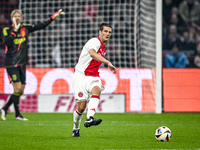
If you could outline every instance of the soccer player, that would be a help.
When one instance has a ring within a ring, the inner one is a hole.
[[[102,121],[102,119],[97,119],[93,118],[94,115],[96,110],[99,103],[101,91],[104,89],[103,84],[102,86],[101,81],[98,70],[101,64],[103,63],[107,64],[109,69],[115,73],[116,73],[116,69],[112,64],[112,63],[104,58],[106,52],[105,47],[106,42],[110,39],[112,31],[112,26],[106,23],[102,23],[100,26],[99,32],[99,36],[97,37],[92,38],[84,45],[80,55],[79,58],[78,62],[75,67],[75,72],[73,82],[73,94],[77,103],[77,108],[73,113],[74,127],[73,125],[72,136],[75,137],[80,137],[80,132],[79,134],[81,120],[84,112],[86,108],[87,102],[89,102],[88,107],[87,116],[85,121],[84,124],[85,127],[89,127],[95,125],[99,125]],[[91,98],[90,96],[91,93]]]
[[[48,20],[36,25],[26,24],[22,24],[23,18],[21,10],[17,9],[16,9],[11,12],[12,27],[5,27],[3,30],[3,36],[5,47],[5,60],[4,60],[7,73],[11,83],[12,83],[14,89],[14,93],[10,96],[10,98],[6,104],[1,110],[1,119],[6,121],[6,117],[7,111],[9,107],[12,103],[14,104],[15,112],[15,119],[18,120],[26,121],[29,119],[24,118],[21,114],[19,110],[19,99],[20,97],[23,93],[25,88],[26,80],[26,65],[28,58],[28,38],[29,34],[37,30],[43,29],[56,19],[61,15],[65,15],[64,14],[61,9],[53,14]]]

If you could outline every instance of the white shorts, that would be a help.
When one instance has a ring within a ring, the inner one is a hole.
[[[74,75],[73,84],[73,94],[75,98],[75,99],[77,102],[82,101],[89,101],[90,97],[91,90],[96,86],[98,86],[101,90],[102,91],[104,90],[104,86],[102,85],[100,77],[97,77],[87,76],[83,73],[78,71],[75,71]]]

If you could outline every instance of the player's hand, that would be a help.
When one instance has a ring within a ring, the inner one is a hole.
[[[13,16],[13,29],[16,33],[17,32],[21,25],[21,23],[19,23],[17,24],[16,20]]]
[[[109,69],[112,71],[113,71],[114,74],[116,74],[117,70],[116,69],[112,64],[111,62],[107,62],[109,63],[107,64]]]
[[[65,14],[64,11],[63,13],[61,8],[60,10],[59,10],[52,15],[49,19],[51,20],[49,21],[55,21],[59,16],[60,18],[60,16]]]

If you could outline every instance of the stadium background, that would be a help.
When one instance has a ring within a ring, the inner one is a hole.
[[[154,51],[147,51],[144,53],[135,54],[135,48],[143,46],[139,44],[135,45],[134,29],[135,1],[128,0],[124,0],[109,1],[105,0],[99,1],[92,0],[88,1],[38,1],[20,0],[22,1],[12,0],[7,1],[1,0],[1,34],[3,27],[10,26],[10,13],[13,9],[20,8],[24,14],[24,21],[27,23],[36,24],[48,19],[53,13],[61,8],[66,12],[66,16],[60,18],[45,29],[31,34],[29,38],[29,61],[27,65],[30,75],[29,79],[32,80],[36,78],[37,85],[30,84],[26,94],[26,102],[21,104],[21,111],[25,106],[25,112],[32,112],[30,108],[34,108],[35,104],[33,99],[36,98],[32,94],[70,94],[70,89],[69,82],[61,77],[56,78],[52,86],[51,93],[42,93],[40,87],[42,79],[48,72],[55,71],[54,76],[67,72],[71,72],[65,77],[71,79],[70,73],[73,73],[73,68],[77,61],[81,49],[84,43],[91,37],[97,36],[98,26],[102,21],[110,22],[113,27],[113,34],[111,39],[107,45],[107,51],[106,58],[110,60],[118,69],[118,73],[116,77],[112,78],[104,65],[102,65],[102,72],[107,73],[109,78],[117,82],[116,89],[111,86],[108,77],[103,79],[103,84],[108,84],[110,91],[106,91],[105,94],[117,94],[121,93],[126,94],[125,108],[126,112],[155,112],[155,65],[153,60],[155,56],[155,39],[153,39],[154,43],[149,42],[146,46],[149,50],[154,49]],[[200,88],[198,82],[199,69],[167,69],[163,68],[163,111],[168,112],[200,112],[199,97]],[[13,92],[8,84],[3,63],[4,53],[4,46],[1,35],[0,59],[0,83],[1,105],[3,105],[7,98],[5,94],[9,94]],[[139,93],[141,93],[139,102],[142,108],[138,109],[134,109],[130,108],[130,101],[134,100],[134,89],[139,89]],[[148,9],[154,13],[155,3],[151,0],[152,8]],[[47,83],[43,89],[50,87]],[[141,81],[136,84],[133,83],[139,80]],[[155,31],[151,36],[155,36]],[[144,68],[142,69],[133,69],[135,68]],[[147,59],[151,61],[146,62]],[[34,91],[33,93],[29,91]]]

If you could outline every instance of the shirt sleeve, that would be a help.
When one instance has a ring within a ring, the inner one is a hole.
[[[175,67],[176,68],[186,68],[187,66],[187,57],[186,56],[182,54],[181,56],[180,54],[180,57]]]
[[[99,40],[97,38],[94,38],[90,39],[87,43],[87,50],[90,51],[88,50],[93,49],[94,49],[97,53],[99,49],[101,44]]]
[[[166,68],[173,68],[172,63],[170,60],[170,55],[167,55],[165,62],[166,64]]]
[[[24,26],[28,29],[30,33],[35,31],[38,30],[43,29],[51,23],[50,21],[45,21],[36,25],[28,24],[23,24],[23,26]]]
[[[3,30],[3,40],[5,45],[8,46],[12,45],[12,41],[13,43],[15,33],[13,32],[9,32],[9,27],[5,27]]]

